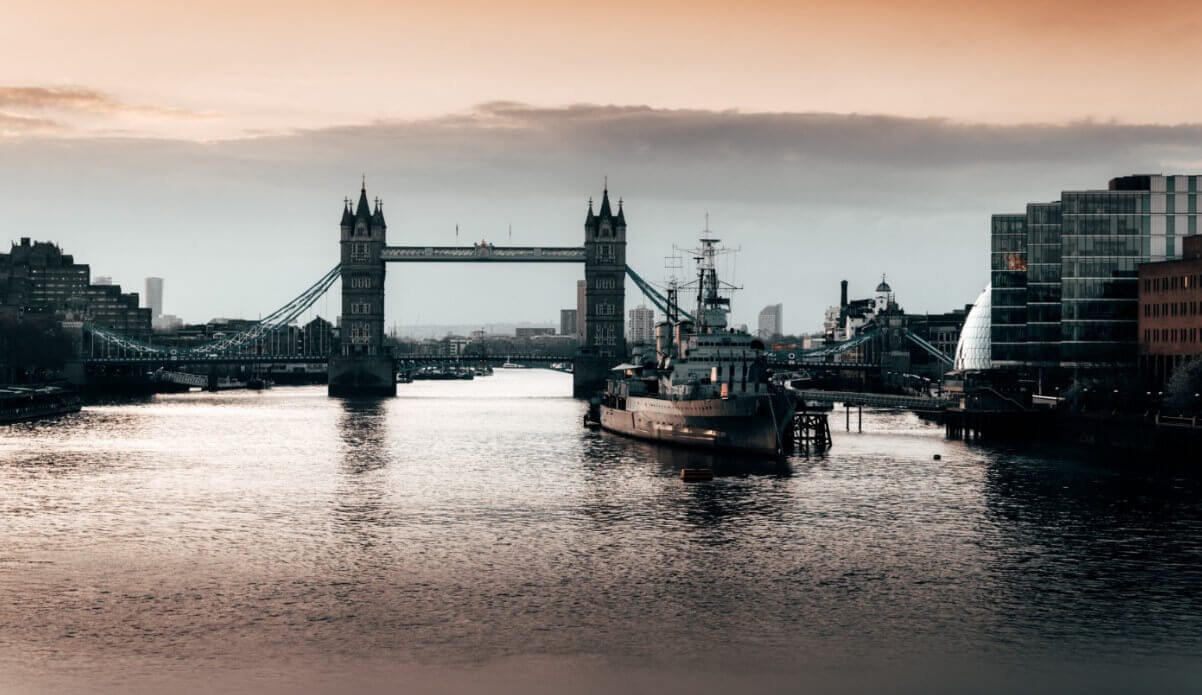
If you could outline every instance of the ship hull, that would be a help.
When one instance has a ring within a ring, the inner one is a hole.
[[[716,399],[680,401],[638,397],[627,399],[623,408],[601,405],[600,420],[603,430],[647,440],[708,449],[740,451],[772,456],[780,453],[793,410],[789,398],[777,395],[750,399]]]

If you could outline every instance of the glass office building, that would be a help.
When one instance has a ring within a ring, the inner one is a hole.
[[[1180,256],[1180,238],[1197,233],[1197,200],[1199,176],[1134,175],[1112,179],[1105,190],[1063,191],[1059,201],[1028,204],[1025,214],[995,215],[992,220],[991,271],[993,294],[991,341],[994,367],[1036,367],[1093,368],[1134,366],[1137,354],[1138,265]]]
[[[1028,204],[1026,215],[1027,245],[1027,318],[1025,359],[1027,364],[1039,367],[1055,367],[1060,361],[1061,323],[1061,279],[1062,245],[1061,202]]]
[[[992,361],[995,366],[1018,366],[1026,362],[1027,304],[1027,241],[1026,216],[1021,214],[1000,214],[992,216],[991,251],[991,349]]]

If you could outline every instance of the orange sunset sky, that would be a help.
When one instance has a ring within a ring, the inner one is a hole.
[[[455,113],[485,101],[510,100],[549,107],[580,102],[749,111],[874,113],[1004,124],[1092,119],[1147,123],[1194,122],[1202,111],[1202,90],[1196,89],[1202,52],[1202,13],[1198,3],[1179,0],[1145,3],[1104,0],[982,2],[846,0],[838,2],[540,2],[536,1],[431,3],[229,0],[187,3],[161,0],[57,0],[7,4],[0,27],[0,86],[57,89],[48,95],[0,93],[0,132],[15,134],[113,133],[202,139]],[[87,98],[62,98],[62,89],[81,90]]]

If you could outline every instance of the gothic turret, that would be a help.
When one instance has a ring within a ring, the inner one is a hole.
[[[366,195],[365,184],[364,182],[355,212],[355,219],[369,221],[372,216],[368,199]]]
[[[612,218],[611,206],[609,200],[607,187],[603,191],[603,197],[598,217],[603,220],[606,220]]]
[[[386,225],[384,218],[382,200],[376,197],[375,204],[375,211],[372,217],[372,227],[384,228]]]

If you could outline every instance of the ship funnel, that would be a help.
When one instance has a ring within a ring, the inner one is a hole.
[[[694,322],[688,321],[679,321],[675,326],[674,342],[676,346],[677,355],[681,358],[687,358],[687,350],[688,340],[693,331]]]
[[[660,322],[655,327],[655,344],[657,364],[662,366],[667,358],[671,356],[671,346],[672,342],[671,325],[667,322]]]

